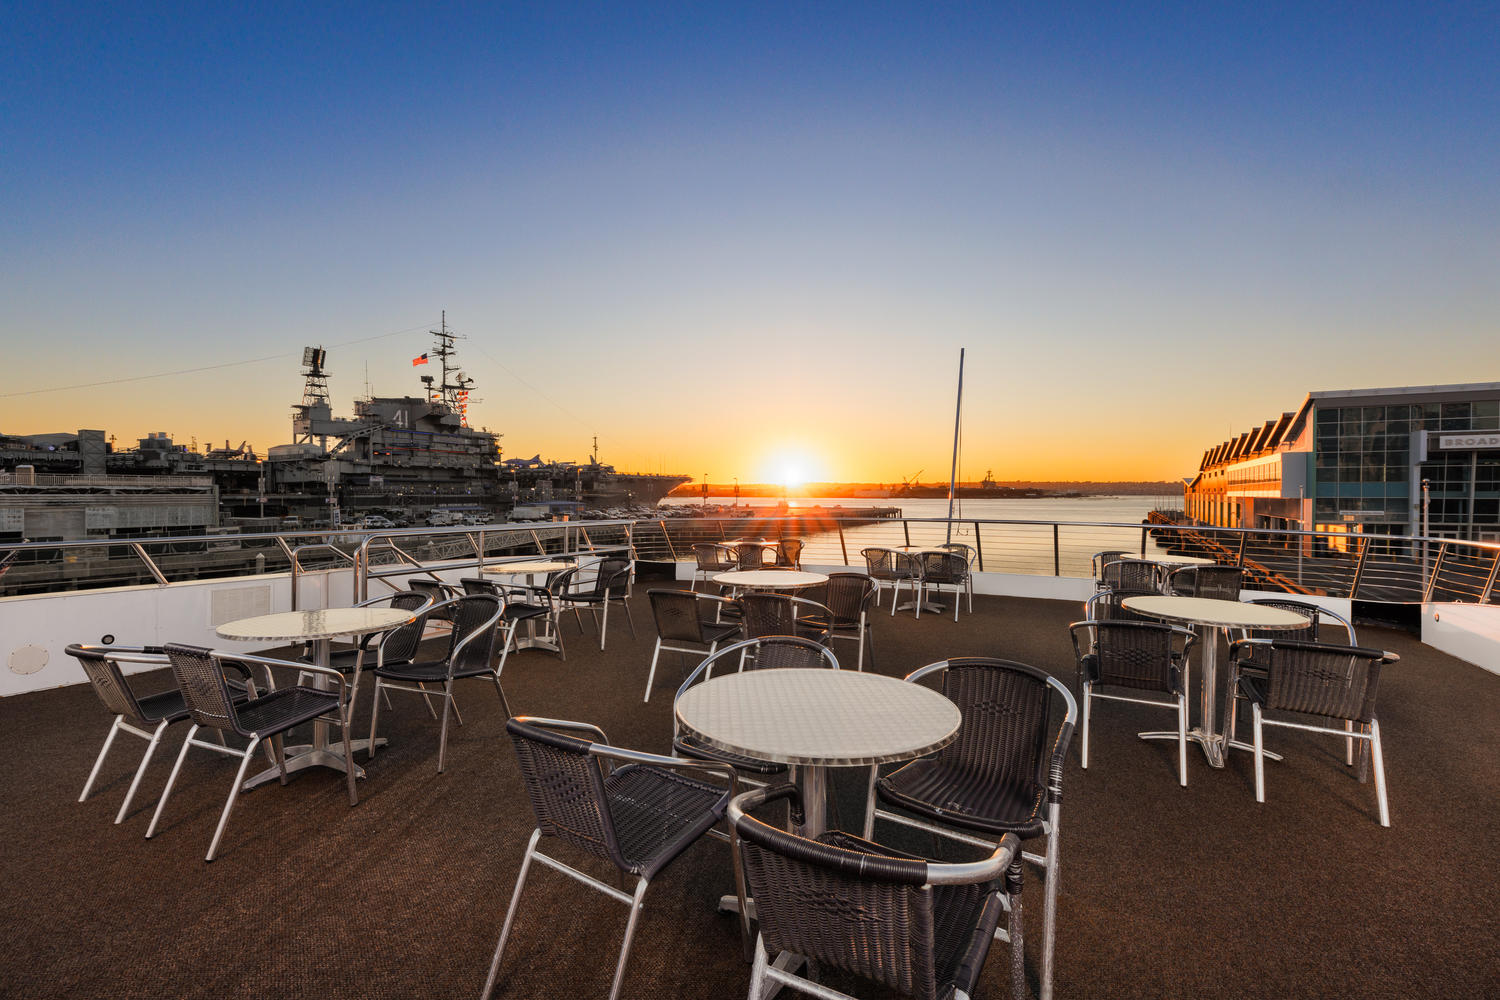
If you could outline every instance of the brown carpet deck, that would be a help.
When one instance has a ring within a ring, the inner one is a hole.
[[[142,836],[187,726],[173,728],[124,824],[111,823],[145,742],[121,736],[89,802],[75,802],[110,720],[86,685],[0,700],[0,739],[6,762],[0,797],[3,950],[0,954],[0,996],[478,997],[533,820],[492,687],[470,680],[459,689],[466,724],[451,731],[447,773],[436,774],[437,727],[416,698],[401,695],[381,723],[392,744],[369,763],[358,807],[348,808],[341,776],[319,769],[241,796],[215,863],[202,862],[235,762],[202,751],[191,754],[156,838]],[[1500,989],[1500,939],[1494,926],[1500,838],[1496,831],[1500,679],[1435,651],[1403,633],[1365,627],[1360,639],[1404,656],[1384,677],[1380,700],[1393,828],[1378,826],[1373,788],[1343,766],[1341,740],[1270,730],[1267,743],[1288,758],[1267,768],[1267,803],[1254,803],[1251,757],[1240,752],[1219,772],[1190,746],[1188,788],[1176,785],[1174,743],[1137,741],[1137,730],[1171,727],[1171,712],[1109,702],[1095,707],[1091,769],[1080,769],[1076,737],[1065,774],[1056,987],[1058,997],[1478,996]],[[623,746],[668,753],[672,699],[682,659],[665,653],[650,704],[640,700],[654,635],[643,585],[633,600],[638,638],[612,613],[607,652],[567,620],[568,661],[534,650],[511,656],[503,682],[516,712],[593,721]],[[715,900],[732,886],[726,845],[705,839],[668,870],[649,891],[623,993],[632,997],[739,997],[749,985],[733,918],[715,913]],[[626,908],[551,871],[535,867],[500,974],[497,996],[603,996],[607,993]],[[1065,624],[1079,616],[1076,603],[978,597],[973,616],[876,617],[878,671],[895,676],[948,655],[997,655],[1040,665],[1073,684],[1073,655]],[[978,995],[1006,996],[1006,945],[994,946]],[[858,824],[861,773],[850,770],[837,782],[846,826]],[[883,825],[877,835],[929,853],[939,846]],[[1040,897],[1034,877],[1026,895],[1030,929],[1039,928]],[[1027,943],[1034,990],[1039,931]],[[368,725],[368,695],[361,696],[356,736]],[[846,980],[864,996],[887,995]]]

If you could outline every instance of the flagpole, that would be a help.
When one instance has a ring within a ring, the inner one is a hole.
[[[963,381],[963,374],[965,349],[961,347],[960,352],[957,398],[955,413],[955,425],[953,441],[952,463],[950,475],[950,487],[948,501],[948,517],[946,541],[952,543],[952,520],[954,515],[956,488],[956,477],[958,457]]]

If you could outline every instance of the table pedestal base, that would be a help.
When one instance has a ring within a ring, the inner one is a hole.
[[[1226,764],[1225,747],[1244,751],[1254,752],[1253,745],[1237,740],[1225,741],[1223,736],[1206,732],[1200,727],[1194,727],[1187,732],[1186,739],[1200,745],[1210,766],[1221,770]],[[1152,731],[1139,733],[1138,737],[1144,740],[1169,740],[1175,742],[1178,738],[1177,731]],[[1279,761],[1283,759],[1281,755],[1268,750],[1263,750],[1263,755],[1268,759]]]
[[[331,747],[320,749],[311,745],[287,748],[285,764],[289,775],[311,767],[327,767],[345,774],[349,769],[341,750],[335,751]],[[241,787],[247,791],[280,778],[280,768],[273,766],[246,780]],[[351,741],[352,751],[368,747],[368,741]],[[365,779],[365,770],[356,764],[353,769],[356,779]],[[377,741],[377,745],[387,742],[382,738]]]

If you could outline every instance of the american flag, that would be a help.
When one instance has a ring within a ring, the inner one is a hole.
[[[425,353],[412,360],[413,366],[428,364],[428,354]]]

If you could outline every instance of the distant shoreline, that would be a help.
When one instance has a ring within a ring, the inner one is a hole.
[[[702,498],[706,485],[708,497],[727,497],[780,499],[793,494],[798,498],[836,499],[918,499],[947,498],[948,484],[935,484],[825,483],[805,484],[790,488],[779,484],[756,484],[688,483],[677,487],[667,496],[672,499]],[[964,499],[987,498],[996,499],[1077,498],[1096,496],[1158,496],[1180,494],[1183,485],[1176,481],[1126,481],[1104,482],[1060,481],[1012,481],[984,483],[972,482],[957,484],[956,495]]]

